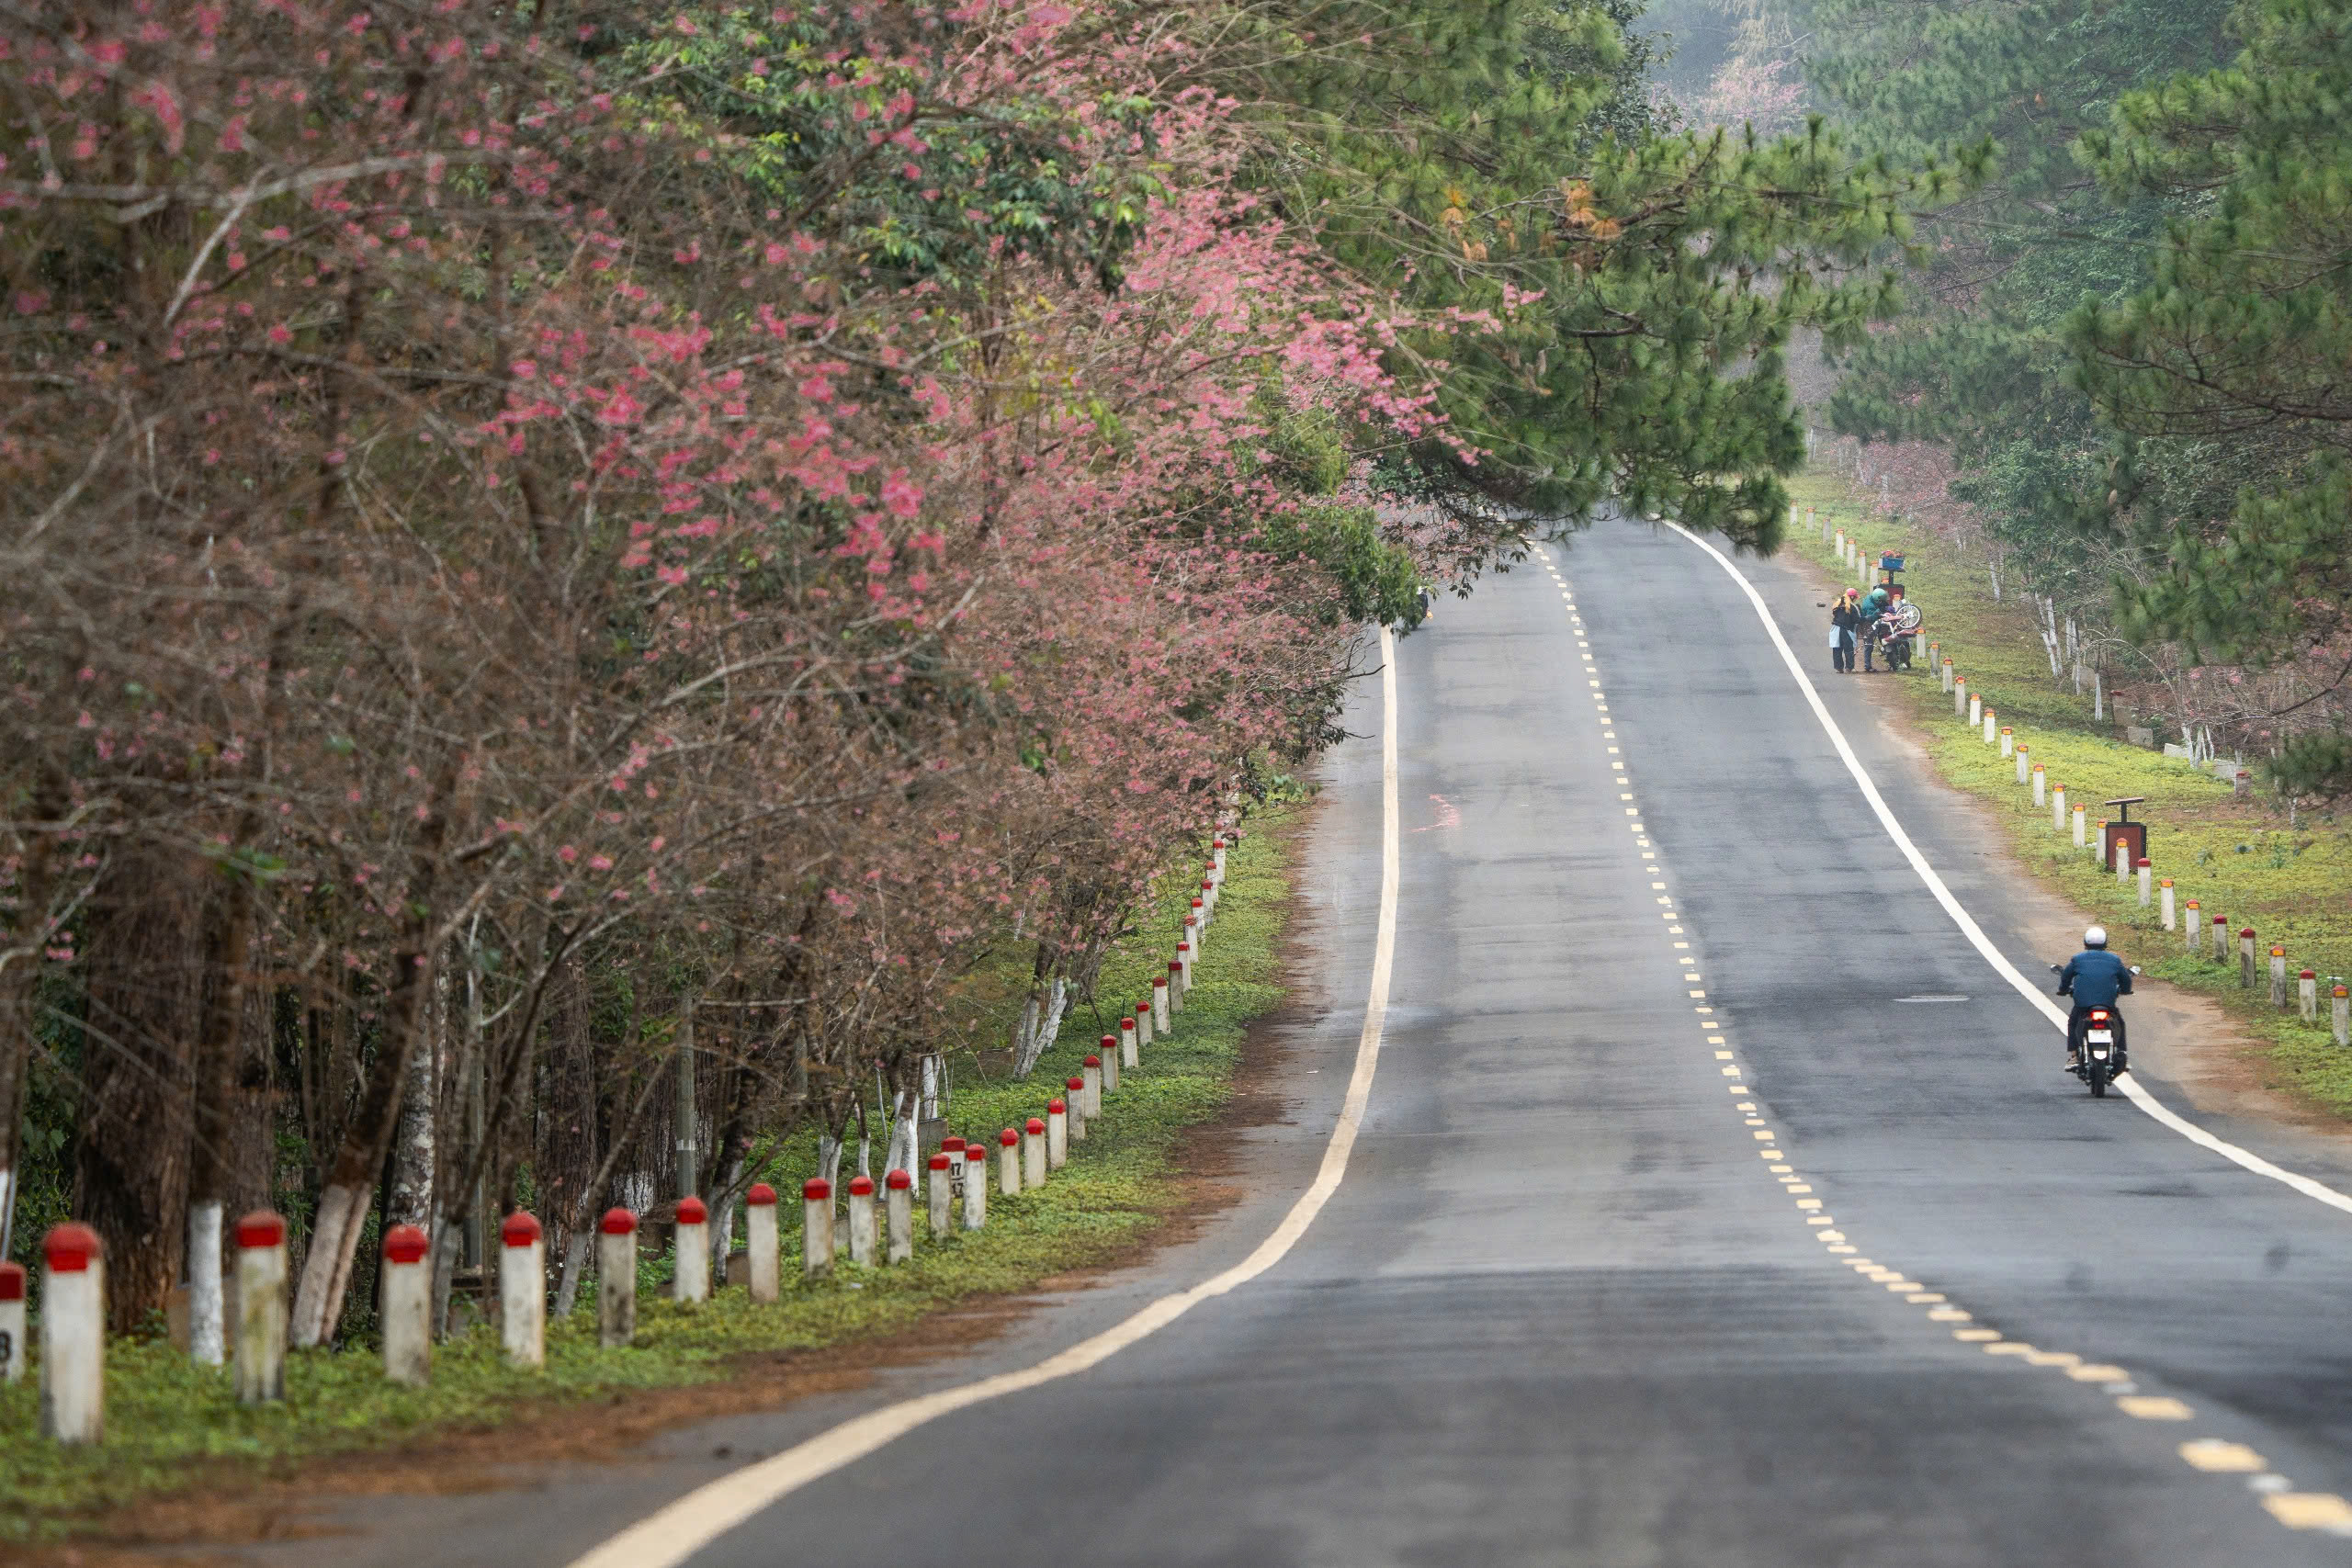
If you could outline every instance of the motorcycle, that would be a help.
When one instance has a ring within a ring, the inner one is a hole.
[[[1869,632],[1876,645],[1876,652],[1890,671],[1906,671],[1913,663],[1913,636],[1923,625],[1923,613],[1917,604],[1905,601],[1876,619]]]
[[[2109,1085],[2127,1068],[2124,1025],[2120,1010],[2111,1006],[2088,1008],[2085,1012],[2080,1041],[2069,1041],[2075,1047],[2075,1059],[2066,1069],[2084,1081],[2094,1098],[2104,1098]],[[2052,974],[2063,973],[2063,965],[2049,965]],[[2142,973],[2139,965],[2131,965],[2131,974]]]

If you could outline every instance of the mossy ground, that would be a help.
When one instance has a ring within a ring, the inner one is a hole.
[[[1962,565],[1933,534],[1879,517],[1841,478],[1815,472],[1791,484],[1801,514],[1787,548],[1846,581],[1853,579],[1816,531],[1823,516],[1874,551],[1891,549],[1907,556],[1904,579],[1927,615],[1923,629],[2043,768],[2047,781],[2066,785],[2070,803],[2087,803],[2091,824],[2107,814],[2100,801],[2145,795],[2131,815],[2149,822],[2152,874],[2175,881],[2177,900],[2198,899],[2209,936],[2203,963],[2188,957],[2181,932],[2160,930],[2156,903],[2143,910],[2136,892],[2098,867],[2094,850],[2077,850],[2015,780],[2015,765],[1953,716],[1951,700],[1926,667],[1897,682],[1947,780],[1993,803],[2021,860],[2115,933],[2119,950],[2160,978],[2213,996],[2270,1046],[2271,1080],[2340,1116],[2352,1117],[2352,1052],[2335,1048],[2327,1021],[2327,978],[2352,974],[2352,832],[2336,814],[2302,813],[2291,828],[2285,808],[2259,795],[2245,798],[2184,761],[2120,739],[2121,719],[2095,720],[2091,697],[2074,693],[2071,678],[2054,679],[2031,614],[2016,601],[1996,604],[1981,561]],[[2275,943],[2286,946],[2290,976],[2307,967],[2322,977],[2321,1020],[2313,1028],[2268,1006],[2267,951]],[[2257,932],[2261,968],[2253,992],[2242,990],[2234,951],[2224,964],[2212,960],[2211,920],[2223,914],[2233,933],[2250,926]],[[1815,529],[1804,527],[1802,510],[1817,508]]]
[[[0,1389],[0,1540],[55,1537],[98,1522],[106,1509],[189,1486],[196,1467],[211,1485],[241,1472],[258,1478],[304,1458],[389,1445],[445,1430],[497,1424],[573,1401],[723,1378],[729,1356],[848,1343],[910,1326],[929,1312],[974,1296],[1025,1291],[1050,1276],[1106,1262],[1127,1250],[1182,1201],[1170,1181],[1179,1137],[1226,1104],[1248,1026],[1282,997],[1278,948],[1288,906],[1290,872],[1280,822],[1261,818],[1234,852],[1197,980],[1171,1038],[1157,1039],[1062,1170],[1041,1190],[1008,1199],[991,1191],[986,1229],[932,1241],[921,1233],[910,1265],[863,1269],[842,1263],[829,1280],[800,1277],[798,1202],[783,1203],[786,1288],[778,1304],[754,1305],[737,1289],[689,1308],[641,1291],[637,1341],[629,1349],[602,1350],[595,1342],[592,1286],[571,1318],[549,1323],[545,1370],[522,1372],[504,1364],[493,1329],[479,1328],[436,1347],[431,1387],[415,1391],[387,1383],[373,1346],[294,1353],[284,1403],[253,1408],[235,1404],[223,1371],[195,1367],[165,1342],[122,1340],[108,1347],[107,1440],[96,1449],[63,1449],[38,1436],[37,1379]],[[1098,1021],[1080,1007],[1027,1082],[982,1078],[977,1059],[959,1062],[949,1126],[966,1136],[989,1135],[1035,1116],[1100,1038]],[[1155,964],[1162,971],[1190,895],[1175,893],[1104,964],[1099,992],[1107,1001],[1146,996]],[[794,1180],[814,1168],[813,1138],[779,1149],[775,1175]],[[666,1258],[643,1272],[653,1281],[669,1277]]]

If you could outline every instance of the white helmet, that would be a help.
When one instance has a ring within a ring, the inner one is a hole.
[[[2083,940],[2086,948],[2095,950],[2104,950],[2108,944],[2108,935],[2103,926],[2094,925],[2086,930]]]

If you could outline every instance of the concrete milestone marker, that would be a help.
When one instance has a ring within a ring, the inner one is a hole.
[[[965,1168],[963,1189],[964,1199],[963,1218],[964,1229],[978,1232],[985,1227],[987,1212],[988,1184],[987,1155],[984,1144],[975,1141],[967,1145],[961,1158]]]
[[[851,1262],[861,1267],[869,1267],[874,1263],[875,1237],[875,1185],[869,1175],[860,1174],[852,1178],[848,1189],[847,1219],[850,1232],[849,1249]]]
[[[1007,1127],[1000,1134],[999,1192],[1005,1197],[1017,1196],[1023,1190],[1020,1145],[1022,1137],[1016,1129]]]
[[[930,1231],[934,1240],[942,1239],[949,1233],[952,1224],[952,1160],[945,1152],[932,1155],[928,1163],[928,1215]]]
[[[886,1175],[886,1202],[888,1239],[886,1260],[893,1264],[910,1261],[912,1254],[911,1198],[912,1177],[909,1170],[894,1167]]]
[[[1042,1119],[1032,1117],[1026,1121],[1022,1145],[1023,1176],[1024,1189],[1033,1190],[1042,1188],[1047,1178],[1049,1163],[1046,1149],[1047,1126]]]
[[[235,1225],[237,1310],[232,1375],[237,1399],[244,1404],[283,1400],[288,1317],[288,1256],[286,1222],[282,1216],[267,1210],[243,1215]]]

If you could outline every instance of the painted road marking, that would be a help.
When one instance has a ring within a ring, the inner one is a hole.
[[[2211,1438],[2183,1442],[2177,1449],[2181,1458],[2194,1468],[2210,1472],[2258,1472],[2267,1469],[2267,1461],[2256,1451],[2243,1444]]]
[[[2117,1398],[2116,1404],[2124,1414],[2143,1420],[2184,1421],[2193,1418],[2192,1408],[2180,1400],[2167,1396],[2128,1395]]]
[[[1380,628],[1382,665],[1382,877],[1368,998],[1350,1085],[1316,1177],[1270,1235],[1239,1263],[1190,1288],[1158,1298],[1119,1324],[1027,1368],[898,1402],[853,1419],[681,1496],[574,1561],[571,1568],[673,1568],[779,1500],[945,1415],[1087,1371],[1168,1325],[1202,1303],[1227,1293],[1264,1273],[1292,1250],[1335,1192],[1345,1174],[1367,1105],[1381,1047],[1394,955],[1399,879],[1398,766],[1394,641],[1387,627]]]

